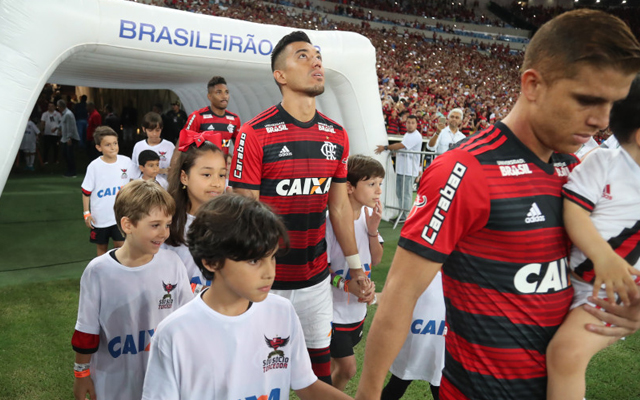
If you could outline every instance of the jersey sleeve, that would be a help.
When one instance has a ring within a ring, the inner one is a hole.
[[[349,139],[346,130],[343,131],[344,136],[343,145],[343,151],[340,162],[336,170],[333,179],[332,177],[332,182],[339,183],[346,183],[347,179],[347,168],[350,149]]]
[[[164,338],[163,332],[160,329],[151,339],[151,345],[148,363],[143,388],[142,399],[153,400],[164,400],[179,399],[180,395],[179,384],[170,350],[166,348],[170,342]]]
[[[293,390],[298,390],[306,388],[315,382],[317,378],[312,370],[309,354],[305,343],[304,336],[300,322],[293,307],[293,305],[289,304],[289,316],[292,328],[291,341],[291,355],[290,359],[292,360],[291,377],[290,383]]]
[[[189,115],[185,124],[184,129],[199,132],[200,123],[199,120],[200,115],[198,111],[200,110],[196,110],[196,111]]]
[[[100,332],[100,324],[99,320],[100,310],[100,292],[99,277],[96,273],[95,265],[92,261],[85,270],[80,281],[80,291],[77,322],[76,321],[75,330],[87,334],[98,335]]]
[[[584,162],[574,168],[570,174],[567,182],[564,186],[562,192],[564,198],[575,203],[589,212],[592,212],[606,185],[607,173],[607,167],[606,156],[610,154],[608,151],[599,150],[585,158]]]
[[[438,157],[424,173],[415,203],[402,230],[398,246],[415,253],[422,257],[442,264],[463,237],[486,226],[490,211],[489,189],[482,167],[475,157],[463,151],[453,150]]]
[[[232,169],[229,180],[232,187],[236,188],[254,190],[259,190],[262,178],[262,171],[263,149],[258,136],[251,127],[246,125],[241,128],[238,140],[232,161]]]
[[[92,161],[87,168],[81,187],[82,191],[85,196],[91,196],[91,194],[95,188],[95,175],[94,168],[95,170],[95,165]]]

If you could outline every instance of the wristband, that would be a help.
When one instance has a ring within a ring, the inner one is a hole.
[[[338,275],[335,275],[333,278],[332,283],[331,283],[334,287],[338,288],[338,286],[342,278]]]
[[[355,255],[347,256],[345,257],[347,265],[349,266],[349,269],[353,270],[357,270],[362,269],[362,267],[360,259],[359,254],[353,254]]]
[[[343,288],[342,288],[345,292],[349,293],[348,284],[349,281],[345,280],[343,282]]]
[[[74,371],[79,372],[81,372],[89,369],[90,367],[90,363],[74,363]]]
[[[368,236],[371,237],[378,237],[379,233],[378,229],[375,234],[371,234],[367,231]]]
[[[84,210],[83,215],[90,215],[90,211],[85,211]]]
[[[85,213],[87,214],[83,214],[83,217],[85,221],[92,216],[91,215],[90,213],[89,213]]]
[[[83,371],[74,371],[74,376],[77,378],[82,378],[89,377],[90,375],[90,371],[91,370],[87,369]]]

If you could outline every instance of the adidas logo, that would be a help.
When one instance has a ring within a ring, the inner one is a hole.
[[[292,155],[291,151],[286,147],[288,146],[283,146],[279,154],[279,157],[283,157],[292,156]]]
[[[541,211],[536,203],[534,202],[531,206],[526,218],[525,219],[525,223],[532,223],[543,222],[545,221],[545,217],[541,212]]]

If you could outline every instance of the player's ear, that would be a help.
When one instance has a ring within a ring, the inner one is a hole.
[[[204,259],[201,260],[204,267],[208,270],[214,273],[219,270],[221,269],[220,263],[211,263]]]
[[[521,93],[527,100],[531,102],[535,102],[539,95],[545,83],[539,71],[533,69],[529,69],[524,71],[521,77]]]
[[[355,188],[348,180],[346,184],[347,188],[347,194],[350,195],[355,191]]]
[[[281,86],[286,84],[286,76],[283,70],[276,70],[273,72],[273,76],[276,82]]]
[[[131,220],[131,219],[125,216],[121,218],[120,223],[121,228],[125,235],[127,235],[131,233],[132,229],[135,225]]]

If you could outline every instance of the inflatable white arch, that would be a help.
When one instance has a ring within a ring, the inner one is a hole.
[[[2,124],[0,131],[0,194],[4,187],[31,112],[45,83],[124,89],[170,89],[180,97],[188,112],[206,105],[206,83],[213,75],[222,75],[227,79],[232,95],[229,107],[245,121],[282,99],[270,71],[270,53],[279,39],[294,29],[197,14],[119,0],[0,0],[0,120]],[[352,153],[371,154],[376,144],[387,143],[377,83],[375,49],[367,38],[355,33],[338,31],[306,31],[312,41],[322,52],[326,74],[325,93],[317,98],[318,109],[346,127],[349,134]]]

